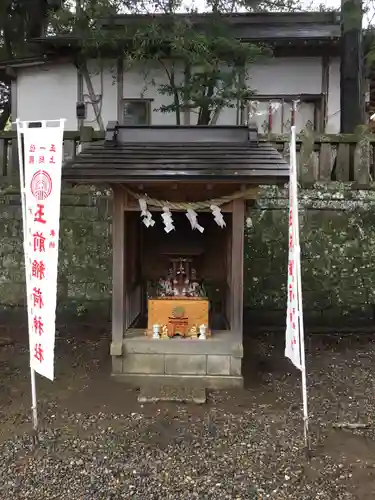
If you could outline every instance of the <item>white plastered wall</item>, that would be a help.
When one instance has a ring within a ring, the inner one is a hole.
[[[66,130],[77,130],[76,114],[77,88],[77,74],[75,66],[71,64],[62,64],[60,65],[45,65],[34,67],[26,68],[19,70],[17,78],[17,110],[18,118],[31,121],[52,120],[63,118],[67,119],[65,126]]]
[[[77,130],[76,103],[78,99],[77,88],[77,69],[71,64],[40,66],[19,70],[17,82],[17,100],[18,118],[26,120],[56,119],[62,117],[67,119],[66,130]],[[249,85],[260,95],[270,95],[275,96],[289,94],[320,94],[322,90],[322,58],[276,58],[263,63],[253,65],[249,71],[250,78]],[[158,86],[162,83],[167,83],[167,78],[163,70],[154,69],[145,76],[144,71],[133,68],[123,70],[123,99],[151,98],[152,125],[176,125],[175,114],[158,111],[161,105],[171,103],[172,97],[158,93]],[[116,64],[110,61],[94,62],[88,64],[94,92],[97,96],[102,95],[100,106],[104,127],[109,121],[118,120]],[[340,62],[338,58],[331,60],[329,71],[328,118],[326,132],[338,134],[340,125]],[[236,108],[225,108],[220,115],[217,125],[236,125]],[[83,84],[87,107],[87,117],[85,124],[98,127],[85,83]],[[297,128],[303,128],[312,114],[311,107],[300,107],[297,119]],[[260,131],[266,116],[256,117]],[[281,120],[279,111],[274,116],[274,120]],[[196,123],[196,116],[191,115],[191,124]],[[183,79],[182,69],[177,77]],[[287,120],[288,116],[284,116],[283,121]],[[184,123],[181,115],[181,123]]]

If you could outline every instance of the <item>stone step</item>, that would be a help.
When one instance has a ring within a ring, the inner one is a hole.
[[[193,388],[181,387],[150,385],[141,387],[138,398],[138,403],[152,403],[164,401],[165,402],[173,402],[203,404],[206,402],[206,389],[202,388]]]

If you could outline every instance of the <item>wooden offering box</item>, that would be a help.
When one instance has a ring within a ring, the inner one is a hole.
[[[172,337],[177,334],[181,336],[191,336],[191,328],[196,327],[199,333],[199,326],[203,324],[206,326],[208,335],[209,302],[207,298],[193,297],[165,297],[161,298],[148,299],[148,326],[147,331],[148,335],[152,335],[153,329],[153,325],[158,324],[162,328],[165,324],[168,329],[168,336]]]

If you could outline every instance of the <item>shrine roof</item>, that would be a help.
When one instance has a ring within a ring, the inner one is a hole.
[[[256,129],[243,126],[122,126],[111,123],[107,128],[105,141],[89,143],[75,158],[66,162],[63,168],[63,178],[70,182],[93,183],[118,183],[135,181],[196,180],[212,181],[219,180],[245,181],[257,183],[285,183],[289,177],[289,165],[279,152],[268,143],[258,143],[258,134]]]

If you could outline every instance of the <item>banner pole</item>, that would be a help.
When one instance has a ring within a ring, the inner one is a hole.
[[[31,326],[28,301],[30,296],[29,275],[29,269],[28,246],[27,244],[28,240],[27,214],[25,184],[24,167],[22,142],[21,125],[20,121],[17,117],[16,124],[17,130],[18,152],[19,168],[20,182],[21,196],[22,216],[24,239],[25,277],[26,275],[26,288],[27,300],[26,302],[28,310],[28,328],[32,327]],[[32,408],[31,406],[32,414],[33,438],[34,445],[36,445],[38,441],[38,424],[37,403],[36,382],[35,371],[30,365],[31,392],[32,400]]]
[[[302,290],[301,263],[301,259],[299,227],[298,185],[297,163],[296,152],[296,130],[295,126],[291,126],[291,162],[293,166],[294,176],[293,174],[291,189],[293,189],[293,206],[294,231],[296,258],[296,270],[297,292],[297,305],[298,313],[300,357],[301,363],[302,390],[303,412],[304,439],[305,443],[306,455],[310,454],[309,424],[307,390],[306,369],[305,354],[304,329],[303,313]]]

